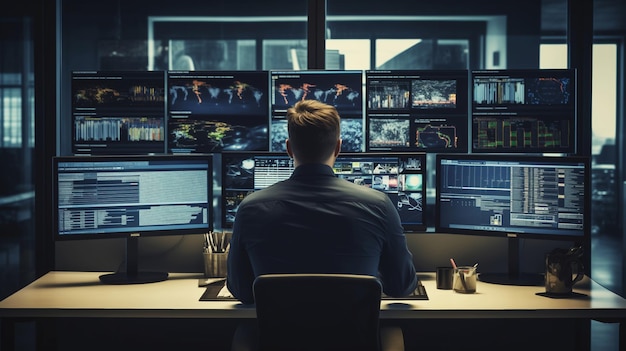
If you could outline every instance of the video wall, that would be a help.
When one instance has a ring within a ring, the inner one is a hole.
[[[567,69],[527,70],[388,70],[200,71],[76,71],[72,73],[72,153],[77,156],[116,155],[203,154],[259,152],[286,154],[285,141],[288,137],[286,115],[287,109],[298,101],[313,99],[335,106],[341,116],[342,154],[380,154],[391,155],[395,153],[540,155],[546,153],[576,155],[576,71]],[[230,189],[220,217],[227,226],[232,209],[250,189]],[[231,155],[215,158],[219,164],[225,157],[223,168],[231,171]],[[426,188],[427,173],[421,170],[422,184]],[[225,172],[219,184],[231,177]],[[407,197],[411,205],[405,208],[416,209],[411,198]],[[250,171],[244,167],[238,167],[239,172]]]
[[[261,151],[284,152],[287,136],[286,109],[299,100],[314,99],[335,106],[341,116],[342,152],[408,152],[415,151],[431,153],[556,153],[575,154],[576,148],[575,71],[563,69],[537,70],[406,70],[214,71],[76,71],[72,73],[72,153],[76,155],[215,153],[226,151]]]

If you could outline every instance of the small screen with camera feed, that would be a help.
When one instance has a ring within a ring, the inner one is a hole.
[[[386,193],[396,206],[404,229],[408,232],[426,230],[425,218],[426,194],[426,153],[372,153],[360,152],[358,153],[340,153],[334,165],[334,172],[338,177],[354,183]],[[234,222],[238,206],[248,194],[289,178],[294,170],[293,160],[285,153],[266,153],[250,152],[232,153],[222,153],[222,228],[231,228]]]

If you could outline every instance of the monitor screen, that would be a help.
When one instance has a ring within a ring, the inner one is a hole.
[[[363,141],[363,72],[359,70],[322,70],[318,71],[271,71],[271,114],[270,151],[281,152],[286,150],[285,143],[287,136],[287,124],[285,118],[287,109],[292,106],[298,101],[310,99],[320,101],[336,107],[341,117],[341,124],[342,152],[360,152],[364,150]]]
[[[553,157],[513,154],[439,154],[436,158],[436,232],[482,236],[497,236],[509,238],[509,271],[508,275],[481,275],[481,280],[507,284],[542,285],[542,278],[535,275],[526,275],[522,278],[519,273],[519,248],[518,239],[539,239],[587,243],[590,235],[590,158],[573,156],[563,157]]]
[[[59,157],[53,158],[53,193],[55,224],[55,240],[115,238],[124,237],[134,246],[138,237],[156,235],[175,235],[208,233],[213,228],[212,195],[212,155],[119,156],[79,156]],[[127,251],[127,264],[137,264],[136,252],[132,249]],[[136,273],[136,266],[126,268],[130,272]],[[125,276],[122,281],[133,280]]]
[[[167,71],[167,86],[169,94],[168,107],[168,153],[211,153],[224,151],[257,150],[269,150],[269,76],[267,71]]]
[[[575,93],[576,81],[575,70],[565,69],[538,70],[492,70],[472,72],[472,152],[541,153],[568,153],[572,154],[576,152],[576,97]]]
[[[589,166],[586,158],[576,157],[550,157],[519,155],[467,154],[456,155],[437,155],[436,168],[436,227],[437,232],[460,233],[475,235],[494,235],[505,236],[512,234],[537,238],[556,239],[582,239],[589,231]]]
[[[426,171],[426,155],[422,153],[365,153],[340,153],[334,165],[334,171],[337,176],[351,182],[375,189],[386,193],[397,207],[403,227],[406,232],[426,231],[425,217],[426,193],[425,175]],[[279,181],[289,178],[294,169],[293,162],[286,153],[250,153],[222,153],[222,228],[232,228],[238,206],[245,196],[253,192],[267,187]]]
[[[371,151],[386,151],[464,152],[468,150],[468,118],[469,104],[468,99],[469,89],[468,82],[470,73],[466,70],[427,71],[409,70],[374,70],[365,72],[365,81],[367,102],[366,107],[366,150]]]
[[[71,83],[72,103],[72,151],[74,155],[148,154],[165,152],[165,76],[163,71],[73,71]]]

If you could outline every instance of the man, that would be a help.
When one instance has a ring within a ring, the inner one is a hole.
[[[294,162],[295,169],[290,178],[247,196],[241,203],[236,214],[228,259],[227,287],[235,298],[246,304],[254,303],[252,285],[256,276],[269,273],[348,273],[378,276],[382,283],[384,293],[392,297],[408,296],[416,287],[417,279],[411,253],[408,249],[398,213],[395,206],[386,194],[336,177],[332,168],[341,148],[340,129],[340,116],[334,107],[315,100],[302,100],[287,110],[288,136],[286,142],[287,152]]]

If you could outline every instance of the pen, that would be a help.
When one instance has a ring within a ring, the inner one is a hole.
[[[460,270],[457,269],[457,266],[453,258],[450,258],[450,261],[454,269],[458,271],[461,283],[465,291],[466,290],[467,292],[468,288],[465,281],[464,273]]]

